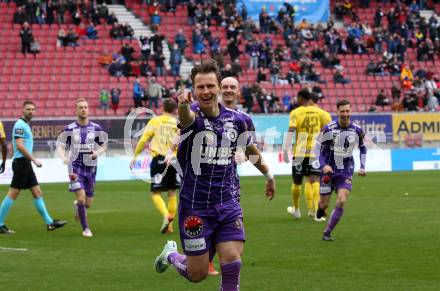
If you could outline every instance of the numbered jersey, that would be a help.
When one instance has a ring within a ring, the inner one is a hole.
[[[290,118],[289,127],[295,128],[296,132],[295,141],[293,149],[293,157],[313,157],[313,151],[317,137],[323,127],[331,121],[331,118],[329,113],[316,106],[301,106],[290,112]]]
[[[162,115],[153,118],[149,121],[142,136],[141,140],[147,140],[151,139],[150,145],[149,145],[152,156],[155,157],[159,155],[166,156],[168,151],[171,147],[178,130],[177,123],[177,119],[170,115]]]

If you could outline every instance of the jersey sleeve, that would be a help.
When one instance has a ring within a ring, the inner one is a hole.
[[[100,125],[95,125],[95,137],[94,142],[100,146],[106,145],[108,142],[108,136],[106,132],[104,131]]]
[[[364,142],[365,134],[362,128],[359,128],[357,131],[359,140],[359,144],[360,156],[360,167],[361,169],[365,169],[366,160],[367,150],[366,146]]]
[[[291,127],[296,128],[297,126],[297,122],[296,118],[297,114],[296,115],[297,111],[296,110],[292,110],[289,117],[289,127]]]
[[[154,118],[150,120],[146,126],[144,131],[142,135],[137,144],[134,154],[135,157],[139,155],[144,149],[146,142],[154,136],[154,130],[157,125],[158,127],[158,120],[155,118]]]
[[[3,124],[4,123],[0,122],[0,138],[1,138],[5,139],[6,137],[6,135],[4,129]]]
[[[317,157],[319,157],[320,168],[322,169],[324,166],[329,164],[330,155],[332,138],[331,134],[331,130],[330,132],[327,127],[324,127],[318,136],[318,137],[316,141],[314,152]]]
[[[253,122],[251,117],[247,115],[244,115],[244,117],[246,124],[247,130],[249,134],[249,135],[252,139],[252,143],[256,144],[257,142],[256,134],[256,130]]]
[[[66,126],[63,131],[58,137],[57,140],[57,144],[64,146],[69,146],[71,145],[71,141],[72,131],[68,126]]]
[[[13,132],[13,138],[15,139],[20,138],[24,138],[25,136],[25,127],[23,123],[24,122],[17,122],[14,127]]]

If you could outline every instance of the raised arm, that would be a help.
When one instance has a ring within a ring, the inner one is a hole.
[[[177,97],[178,99],[178,112],[179,126],[181,129],[185,129],[193,123],[195,119],[195,113],[191,111],[190,106],[190,105],[193,99],[192,97],[192,93],[188,91],[185,91]]]

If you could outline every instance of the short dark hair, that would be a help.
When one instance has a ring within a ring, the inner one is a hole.
[[[219,86],[222,79],[221,74],[219,68],[217,64],[214,60],[210,59],[206,60],[201,62],[203,63],[195,66],[191,71],[191,80],[193,84],[194,87],[195,83],[195,76],[198,74],[206,74],[213,73],[216,75]]]
[[[344,99],[340,100],[336,103],[337,110],[338,108],[339,110],[339,107],[347,105],[351,105],[351,104],[348,100]]]
[[[27,105],[34,105],[35,107],[35,103],[29,100],[27,100],[23,102],[23,107],[25,107]]]
[[[166,98],[168,99],[164,99],[163,103],[163,107],[164,111],[168,113],[172,113],[177,107],[177,105],[176,101],[170,98]]]
[[[306,88],[304,88],[299,91],[298,90],[297,96],[302,98],[307,101],[311,99],[310,91]]]
[[[316,93],[315,92],[311,92],[310,95],[310,99],[315,103],[316,103],[320,100],[320,96]]]

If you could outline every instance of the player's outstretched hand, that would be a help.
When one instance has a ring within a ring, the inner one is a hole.
[[[332,166],[326,165],[322,168],[322,172],[325,174],[333,174],[333,169],[330,167]]]
[[[36,165],[34,166],[41,167],[42,167],[42,163],[39,161],[35,159],[34,158],[33,163]]]
[[[276,180],[272,179],[267,181],[266,182],[265,194],[268,199],[271,200],[274,198],[275,192],[275,181]]]
[[[178,95],[177,99],[179,104],[191,104],[193,100],[191,91],[185,90],[180,94]]]
[[[285,163],[289,163],[290,162],[289,159],[289,153],[287,151],[283,151],[283,158]]]
[[[361,169],[358,171],[358,175],[362,177],[365,177],[366,176],[366,172],[365,169]]]
[[[0,165],[0,174],[4,172],[5,170],[5,165],[6,161],[3,161]]]
[[[70,174],[69,175],[69,180],[72,182],[76,181],[78,179],[78,175],[74,173]]]
[[[94,160],[96,159],[98,155],[97,154],[95,151],[92,151],[91,159]]]

